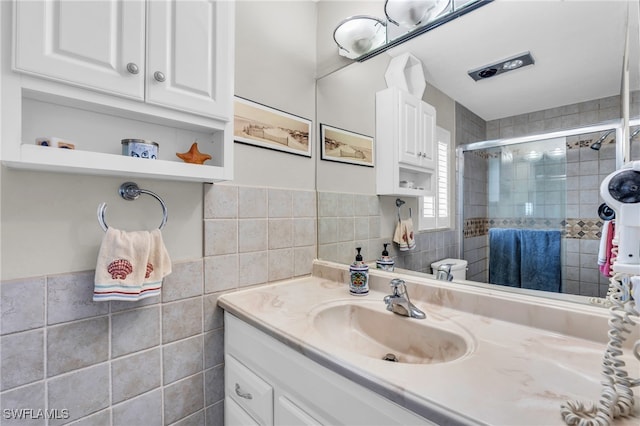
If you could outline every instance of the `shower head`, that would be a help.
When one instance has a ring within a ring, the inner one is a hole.
[[[615,129],[613,129],[608,131],[602,136],[594,143],[590,146],[590,148],[596,150],[600,150],[601,146],[603,142],[607,137],[609,135],[614,132],[615,132]]]

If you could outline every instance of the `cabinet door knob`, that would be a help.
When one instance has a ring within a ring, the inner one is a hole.
[[[253,398],[251,394],[251,393],[242,391],[240,386],[237,382],[235,385],[235,391],[238,396],[242,398],[251,400]]]
[[[164,74],[162,72],[158,71],[155,71],[153,77],[154,75],[154,79],[159,82],[164,82],[166,78]]]
[[[139,72],[139,68],[135,63],[131,62],[126,65],[126,67],[127,71],[132,74],[138,74]]]

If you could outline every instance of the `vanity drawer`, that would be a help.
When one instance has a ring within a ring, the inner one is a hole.
[[[238,404],[245,410],[261,425],[273,425],[273,390],[272,386],[261,378],[231,355],[225,354],[225,394]]]

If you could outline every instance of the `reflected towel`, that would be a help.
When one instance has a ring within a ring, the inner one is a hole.
[[[99,251],[95,274],[94,301],[120,300],[135,301],[160,294],[162,279],[171,272],[171,262],[162,238],[160,230],[126,232],[110,227],[105,234]]]
[[[489,233],[489,283],[514,287],[521,287],[521,275],[520,277],[521,256],[519,232],[521,230],[515,229],[490,228]]]
[[[555,230],[502,229],[493,227],[489,232],[489,282],[494,284],[531,289],[559,292],[561,283],[560,247],[561,235],[560,231]]]
[[[558,292],[560,291],[561,281],[561,232],[556,230],[537,230],[521,229],[520,234],[521,264],[520,280],[522,288]]]
[[[394,243],[398,244],[400,251],[404,251],[413,250],[416,245],[414,237],[413,227],[413,223],[411,218],[410,218],[399,221],[395,230],[393,239]]]

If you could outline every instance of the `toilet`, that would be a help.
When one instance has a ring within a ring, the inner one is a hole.
[[[466,280],[467,260],[461,259],[447,258],[432,263],[431,266],[433,275],[436,275],[440,266],[444,264],[451,264],[451,273],[454,280]]]

